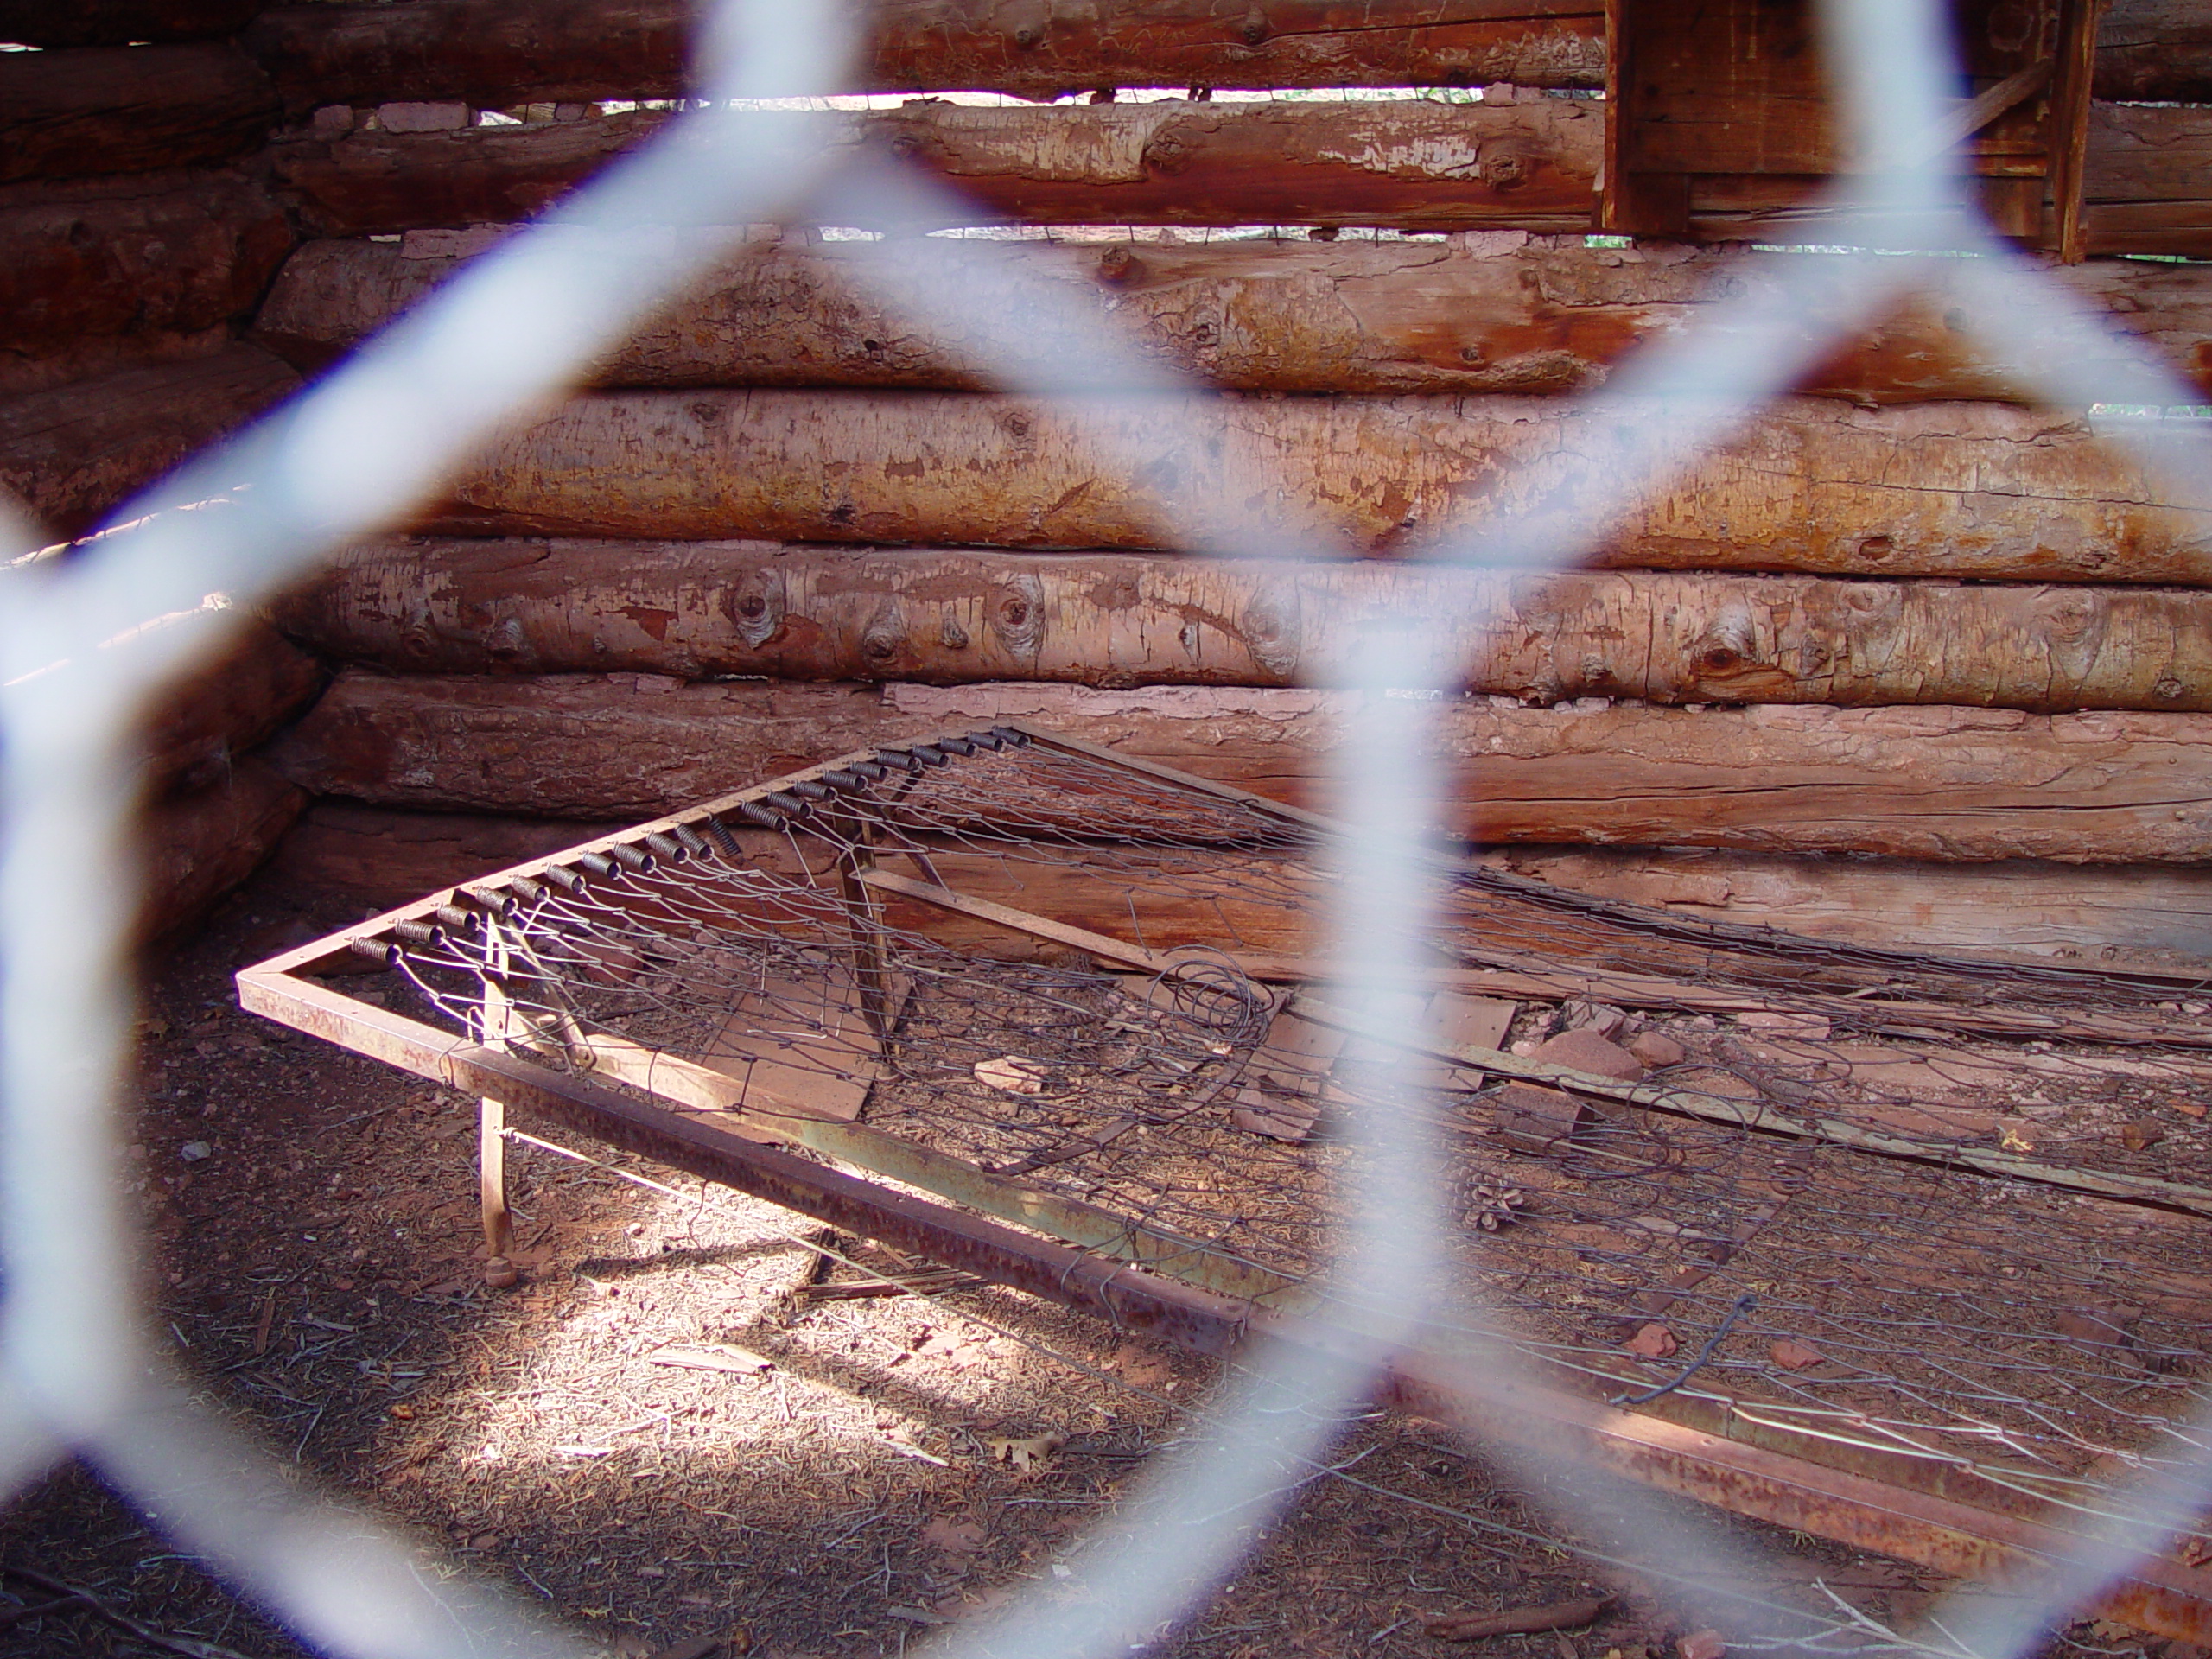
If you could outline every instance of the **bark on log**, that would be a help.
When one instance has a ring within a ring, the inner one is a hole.
[[[899,222],[910,227],[1002,221],[1207,226],[1279,222],[1446,231],[1494,227],[1579,232],[1590,227],[1603,106],[1581,99],[1538,98],[1507,105],[1453,105],[1422,100],[1338,103],[1218,104],[1180,101],[1042,109],[921,102],[862,115],[802,112],[789,117],[832,152],[906,156],[955,188],[944,212],[902,199]],[[295,139],[275,152],[276,175],[302,199],[308,222],[327,234],[346,235],[512,220],[528,217],[664,123],[659,112],[632,111],[583,122],[428,133],[352,132],[334,140]],[[839,217],[866,216],[841,205]]]
[[[725,676],[941,683],[1027,679],[1116,686],[1165,684],[1274,686],[1330,683],[1373,626],[1410,616],[1446,619],[1435,658],[1402,658],[1403,684],[1462,689],[1544,703],[1590,696],[1663,702],[2001,706],[2049,712],[2095,708],[2212,712],[2212,592],[2128,587],[2037,587],[1646,572],[1507,576],[1375,561],[1325,564],[1103,554],[1021,555],[955,550],[841,550],[760,543],[471,541],[376,543],[348,550],[276,607],[282,625],[327,656],[405,672],[640,671],[693,679]]]
[[[1580,0],[1483,0],[1440,8],[1423,0],[1378,0],[1355,7],[1319,0],[1276,0],[1262,12],[1237,0],[1155,0],[1077,12],[975,6],[950,0],[880,0],[855,91],[996,90],[1033,99],[1108,86],[1199,86],[1228,88],[1376,86],[1603,86],[1605,55],[1602,8]],[[331,102],[370,105],[397,98],[461,99],[491,108],[536,100],[677,96],[685,90],[685,47],[695,8],[685,0],[416,0],[408,6],[311,4],[265,11],[245,37],[298,110]],[[2107,99],[2200,101],[2212,96],[2212,42],[2196,0],[2113,0],[2101,16],[2095,91]]]
[[[47,48],[124,46],[137,42],[162,43],[215,38],[235,33],[261,10],[260,0],[0,0],[0,40]]]
[[[869,10],[870,28],[852,89],[871,91],[995,90],[1039,99],[1102,86],[1200,86],[1229,88],[1516,83],[1534,86],[1602,86],[1604,79],[1603,13],[1588,0],[1459,0],[1446,7],[1395,0],[1356,6],[1325,0],[1277,0],[1262,16],[1241,0],[1167,0],[1079,11],[976,7],[954,0],[884,0]],[[264,12],[244,37],[298,110],[331,102],[372,105],[392,99],[459,99],[492,108],[531,101],[672,97],[687,91],[687,45],[696,6],[681,0],[418,0],[406,7],[299,5]]]
[[[256,65],[232,43],[179,45],[0,54],[0,181],[137,171],[223,160],[252,149],[264,138],[282,111],[275,89]]]
[[[136,932],[142,942],[175,933],[198,919],[223,895],[258,868],[308,802],[306,793],[251,757],[242,760],[223,781],[200,792],[168,798],[143,815],[138,835],[145,884]]]
[[[1676,910],[1697,918],[1776,927],[1852,944],[1947,950],[2108,967],[2196,968],[2212,966],[2212,870],[2168,866],[2068,866],[2028,861],[1962,865],[1885,859],[1836,860],[1716,852],[1529,848],[1492,852],[1486,861],[1577,892]],[[271,868],[280,878],[377,908],[393,907],[617,830],[619,823],[408,811],[326,799],[310,806],[279,845]]]
[[[288,217],[260,185],[240,179],[212,175],[185,186],[136,195],[21,201],[0,207],[0,391],[30,391],[146,361],[213,354],[226,340],[226,324],[251,313],[295,241]]]
[[[219,782],[239,758],[306,708],[321,691],[327,677],[321,664],[263,621],[251,619],[238,626],[236,638],[219,659],[171,691],[143,722],[143,765],[147,794],[196,792]]]
[[[281,360],[257,347],[238,343],[197,360],[134,368],[0,402],[0,486],[14,493],[60,535],[75,535],[90,529],[108,512],[208,443],[265,409],[298,386],[298,377]]]
[[[1557,403],[1507,398],[1096,398],[1074,416],[1052,404],[987,395],[764,391],[589,395],[493,442],[423,524],[469,535],[533,534],[1025,547],[1298,546],[1307,525],[1357,550],[1410,544],[1516,518],[1539,527],[1612,479],[1620,431]],[[2199,584],[2212,581],[2212,515],[2201,499],[2160,505],[2161,487],[2077,420],[1993,404],[1939,404],[1869,411],[1809,397],[1777,403],[1724,452],[1681,455],[1681,468],[1605,532],[1594,558],[1605,565]],[[1644,419],[1668,431],[1670,412],[1655,405]]]
[[[1458,244],[969,244],[976,283],[996,315],[1024,318],[1023,335],[1051,337],[1022,287],[1037,283],[1103,327],[1116,327],[1162,362],[1230,389],[1269,391],[1557,393],[1602,384],[1611,364],[1643,341],[1675,334],[1710,304],[1726,265],[1732,292],[1767,278],[1734,251],[1671,246],[1593,250],[1583,239],[1494,232]],[[799,385],[947,390],[986,388],[971,340],[902,316],[867,291],[852,245],[791,241],[747,245],[599,365],[595,384],[613,387]],[[304,370],[320,369],[416,302],[461,263],[418,245],[335,239],[308,243],[290,257],[256,319],[255,337]],[[1977,355],[1971,297],[1939,285],[1831,359],[1804,391],[1867,403],[2023,397],[2023,390]],[[2212,278],[2196,266],[2101,260],[2049,271],[2124,334],[2158,349],[2175,368],[2212,393]],[[1065,365],[1043,352],[1029,367],[1044,374]]]
[[[1439,710],[1438,760],[1455,772],[1452,830],[1487,842],[1702,846],[1767,852],[1868,853],[1967,861],[2030,857],[2089,863],[2187,861],[2212,856],[2212,721],[2203,716],[2113,714],[2050,716],[1980,709],[1783,708],[1696,711],[1594,704],[1548,710],[1472,699]],[[1321,804],[1326,757],[1340,730],[1329,698],[1313,692],[1173,689],[1120,693],[1037,685],[931,688],[686,683],[658,677],[389,677],[351,671],[269,752],[273,764],[315,792],[409,809],[639,820],[846,750],[1017,716],[1078,729],[1090,740],[1283,799]]]

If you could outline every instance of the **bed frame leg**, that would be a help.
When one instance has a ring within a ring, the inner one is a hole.
[[[479,1147],[480,1200],[487,1253],[485,1274],[486,1283],[499,1289],[516,1284],[520,1274],[509,1259],[512,1243],[512,1224],[508,1202],[506,1174],[505,1109],[503,1102],[489,1096],[480,1099]]]

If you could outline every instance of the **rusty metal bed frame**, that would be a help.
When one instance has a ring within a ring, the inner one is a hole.
[[[423,899],[240,971],[237,983],[245,1009],[480,1099],[479,1159],[487,1250],[495,1260],[507,1253],[506,1161],[511,1115],[552,1124],[857,1234],[1207,1355],[1224,1356],[1260,1338],[1328,1346],[1347,1336],[1294,1280],[1212,1254],[1168,1228],[1134,1224],[926,1146],[834,1117],[791,1116],[770,1123],[621,1087],[491,1040],[493,1025],[466,1037],[347,995],[317,974],[362,955],[385,959],[494,912],[516,884],[613,881],[701,846],[724,824],[784,824],[803,803],[833,794],[884,753],[872,749],[834,760]],[[1572,1373],[1470,1390],[1446,1349],[1414,1344],[1391,1358],[1377,1392],[1382,1402],[1539,1454],[1554,1450],[1647,1486],[1974,1581],[2026,1586],[2090,1547],[2066,1506],[2027,1481],[1993,1479],[1967,1462],[1789,1433],[1707,1395],[1675,1395],[1625,1410]],[[839,868],[836,893],[848,905],[892,893],[1132,971],[1157,970],[1160,951],[880,868],[864,857]],[[1028,725],[1011,723],[912,746],[937,760],[1016,746],[1068,757],[1237,809],[1290,833],[1325,837],[1332,826],[1319,816]],[[2186,1537],[2165,1554],[2139,1562],[2105,1597],[2105,1613],[2158,1634],[2212,1643],[2212,1580],[2201,1545]],[[1606,1086],[1494,1050],[1443,1043],[1428,1052],[1488,1077],[1534,1077],[1575,1092]],[[2152,1181],[2090,1178],[2107,1195],[2190,1210],[2212,1194]],[[1307,996],[1300,1012],[1357,1032],[1357,1020]],[[1802,1133],[1800,1125],[1745,1120],[1751,1130]]]

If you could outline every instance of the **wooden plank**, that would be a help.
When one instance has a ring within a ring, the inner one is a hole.
[[[1282,686],[1329,683],[1376,616],[1436,618],[1432,655],[1403,662],[1405,680],[1548,704],[1592,695],[1669,703],[1996,706],[2051,713],[2090,709],[2212,712],[2212,590],[2113,585],[2044,586],[1641,571],[1524,576],[1387,561],[1202,560],[1128,553],[1022,553],[970,549],[852,550],[766,543],[442,538],[369,543],[349,550],[276,605],[283,627],[329,656],[402,672],[524,673],[637,671],[692,679],[739,675],[828,681]]]

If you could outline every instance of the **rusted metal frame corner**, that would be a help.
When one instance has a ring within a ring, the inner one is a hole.
[[[880,745],[851,752],[644,823],[522,861],[452,887],[439,889],[426,896],[271,957],[239,973],[241,983],[247,973],[273,972],[289,975],[344,953],[351,944],[389,932],[396,923],[420,918],[448,904],[462,887],[494,887],[513,880],[532,879],[550,868],[570,865],[584,855],[631,844],[680,826],[688,828],[788,788],[792,783],[814,780],[829,772],[845,768],[858,761],[872,760]]]

